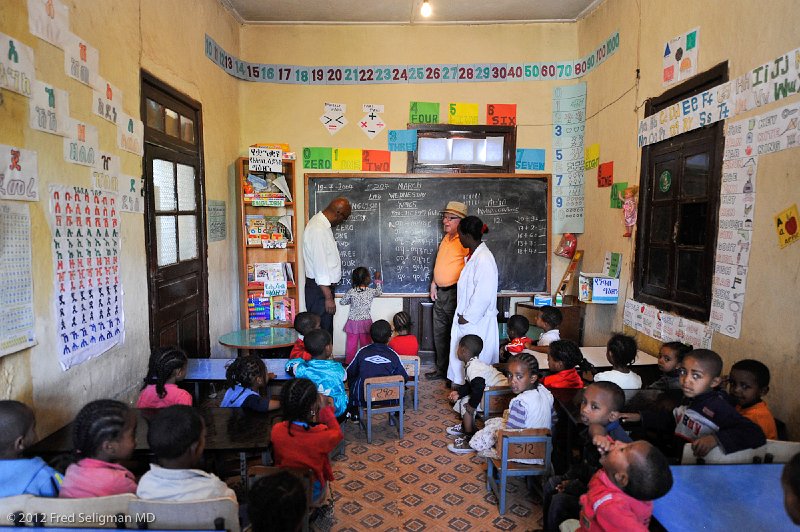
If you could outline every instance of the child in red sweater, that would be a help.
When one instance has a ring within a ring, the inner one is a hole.
[[[272,426],[271,438],[274,454],[274,462],[276,466],[310,468],[314,473],[313,500],[315,505],[323,501],[327,487],[327,481],[334,480],[329,454],[344,437],[332,407],[328,406],[323,395],[317,393],[317,387],[310,379],[296,378],[283,386],[281,401],[284,421]]]
[[[549,345],[548,362],[548,366],[551,373],[542,379],[542,383],[549,388],[583,388],[584,384],[576,368],[583,361],[583,357],[578,346],[574,342],[567,340],[557,340]]]
[[[412,324],[410,315],[406,311],[402,311],[395,314],[393,318],[394,334],[387,345],[394,350],[400,356],[417,356],[419,349],[418,338],[409,332]]]
[[[311,354],[305,349],[304,342],[304,336],[312,330],[320,329],[320,317],[310,312],[301,312],[296,315],[293,325],[299,336],[292,349],[289,357],[290,359],[299,358],[308,361],[312,359]]]
[[[587,493],[581,496],[580,530],[593,532],[608,531],[647,531],[652,513],[653,505],[652,501],[667,494],[672,486],[673,480],[667,459],[659,450],[646,441],[639,441],[632,443],[624,443],[607,438],[597,444],[602,455],[600,461],[602,468],[590,480]]]
[[[504,344],[501,341],[500,356],[500,362],[508,362],[510,357],[521,353],[532,340],[526,335],[530,325],[529,321],[525,316],[519,315],[512,315],[508,320],[506,327],[508,338],[508,342]]]

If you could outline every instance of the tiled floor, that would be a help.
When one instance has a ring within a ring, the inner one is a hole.
[[[419,411],[411,409],[410,393],[406,396],[405,435],[403,440],[398,440],[397,428],[388,424],[386,414],[376,417],[372,444],[367,444],[365,432],[355,423],[347,422],[344,430],[347,443],[345,455],[337,458],[333,463],[334,474],[335,524],[331,530],[356,530],[534,530],[541,515],[541,506],[534,503],[522,479],[511,479],[509,486],[506,513],[500,517],[495,497],[487,492],[485,459],[470,455],[454,455],[445,448],[452,440],[445,432],[446,427],[459,421],[448,402],[444,381],[426,381],[423,376],[421,382]]]

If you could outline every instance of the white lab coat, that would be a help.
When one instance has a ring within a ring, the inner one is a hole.
[[[451,343],[447,378],[456,384],[463,384],[465,380],[463,363],[456,356],[458,344],[461,338],[468,334],[477,334],[484,342],[479,358],[483,363],[492,364],[499,362],[499,339],[496,302],[498,287],[498,269],[493,255],[485,243],[481,243],[467,262],[460,275],[457,286],[457,307],[451,331]],[[469,322],[463,325],[458,324],[460,314]]]

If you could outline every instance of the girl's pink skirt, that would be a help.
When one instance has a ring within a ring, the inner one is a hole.
[[[349,334],[363,334],[370,335],[370,328],[373,323],[371,319],[363,320],[352,320],[348,319],[344,327],[344,331]]]

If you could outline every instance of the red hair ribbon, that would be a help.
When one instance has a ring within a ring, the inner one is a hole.
[[[481,229],[481,233],[484,234],[488,232],[488,226],[485,224],[484,223]]]

